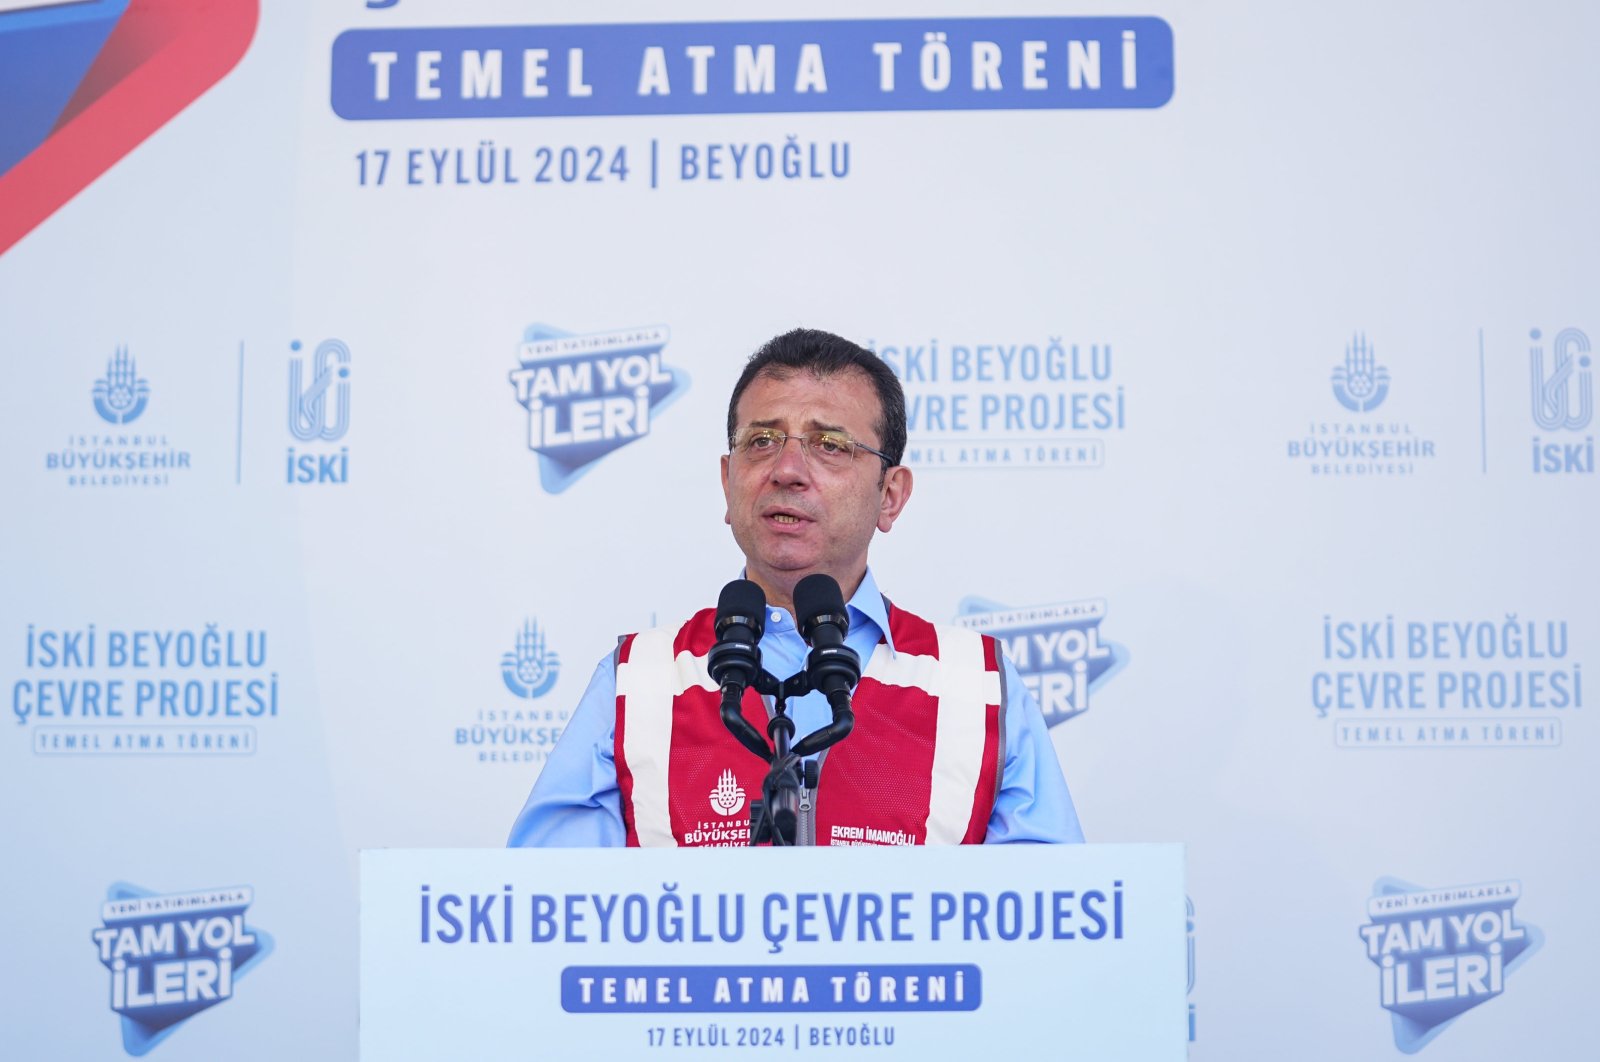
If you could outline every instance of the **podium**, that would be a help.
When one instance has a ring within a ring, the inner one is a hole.
[[[368,850],[361,854],[360,1058],[367,1062],[406,1060],[782,1058],[799,1054],[881,1058],[1180,1060],[1187,1056],[1186,928],[1182,845],[1133,845],[664,849]]]

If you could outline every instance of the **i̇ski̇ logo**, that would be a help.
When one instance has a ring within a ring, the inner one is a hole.
[[[100,960],[110,973],[110,1007],[121,1016],[124,1048],[130,1055],[143,1055],[175,1031],[178,1025],[204,1010],[232,998],[238,981],[272,951],[272,938],[258,928],[245,923],[245,912],[253,900],[253,889],[244,885],[178,894],[158,894],[123,882],[112,886],[102,910],[102,925],[90,934]]]
[[[548,493],[560,493],[593,467],[595,463],[629,443],[648,435],[654,418],[688,388],[688,375],[663,363],[662,350],[671,335],[665,326],[649,326],[602,333],[574,334],[536,323],[527,329],[519,353],[519,367],[508,375],[518,401],[528,413],[528,447],[540,456],[540,483]]]
[[[294,445],[287,448],[286,481],[290,484],[326,483],[341,484],[349,482],[349,449],[343,445],[335,452],[330,445],[345,437],[350,425],[351,351],[340,339],[330,338],[320,342],[308,360],[299,356],[302,346],[298,339],[290,343],[292,355],[288,367],[288,425],[291,436],[301,444],[299,452]],[[324,443],[331,447],[326,450],[314,449]]]
[[[559,660],[556,653],[548,649],[545,636],[534,619],[526,620],[516,639],[514,649],[502,657],[502,676],[507,688],[520,697],[530,699],[542,696],[552,688],[559,676]]]
[[[719,777],[718,782],[710,794],[710,805],[717,814],[726,817],[734,816],[745,806],[746,793],[738,784],[732,770],[725,769]]]
[[[1554,336],[1547,362],[1540,329],[1532,329],[1529,356],[1533,421],[1545,433],[1586,431],[1593,419],[1593,389],[1590,341],[1585,333],[1575,328],[1564,328]],[[1564,473],[1594,473],[1595,467],[1593,435],[1587,435],[1581,441],[1557,435],[1556,442],[1540,436],[1533,437],[1532,448],[1533,471],[1537,474]]]
[[[1100,626],[1106,614],[1106,601],[1095,599],[1014,608],[979,597],[969,597],[960,602],[957,624],[998,639],[1038,702],[1047,724],[1053,726],[1089,710],[1090,695],[1128,662],[1128,650],[1115,643],[1102,641]]]
[[[292,435],[302,441],[337,441],[348,430],[350,406],[350,350],[339,339],[328,339],[319,344],[310,361],[309,382],[302,382],[307,368],[299,357],[290,358],[289,367],[288,422]],[[291,350],[297,352],[302,348],[298,340],[291,344]]]
[[[1513,910],[1521,895],[1520,882],[1501,881],[1427,889],[1390,877],[1378,880],[1368,904],[1369,921],[1359,928],[1368,959],[1378,967],[1379,1003],[1391,1013],[1396,1047],[1409,1054],[1427,1045],[1463,1013],[1503,993],[1508,975],[1522,965],[1542,944],[1542,933],[1535,927],[1518,921]]]

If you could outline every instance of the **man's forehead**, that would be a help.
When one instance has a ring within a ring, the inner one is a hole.
[[[738,400],[737,415],[740,424],[768,425],[794,417],[807,417],[808,426],[839,427],[849,426],[832,422],[841,418],[862,419],[861,429],[874,425],[882,413],[872,379],[863,371],[852,367],[834,373],[818,374],[806,369],[764,370],[753,378]]]

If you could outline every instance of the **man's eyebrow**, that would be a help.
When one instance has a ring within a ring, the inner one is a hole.
[[[848,435],[852,434],[848,429],[841,425],[823,422],[814,418],[806,423],[806,431],[836,432]],[[759,420],[753,420],[745,423],[744,428],[767,428],[778,429],[784,422],[783,418],[770,418]]]

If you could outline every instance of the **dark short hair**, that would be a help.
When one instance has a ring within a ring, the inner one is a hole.
[[[880,447],[894,466],[901,463],[907,440],[906,404],[903,389],[897,376],[883,360],[870,351],[840,336],[821,330],[799,328],[777,336],[763,344],[749,359],[734,388],[728,406],[727,427],[730,446],[737,430],[737,406],[743,393],[758,376],[765,375],[781,379],[799,371],[808,371],[820,378],[854,370],[866,375],[877,392],[881,413],[874,429],[879,437]]]

